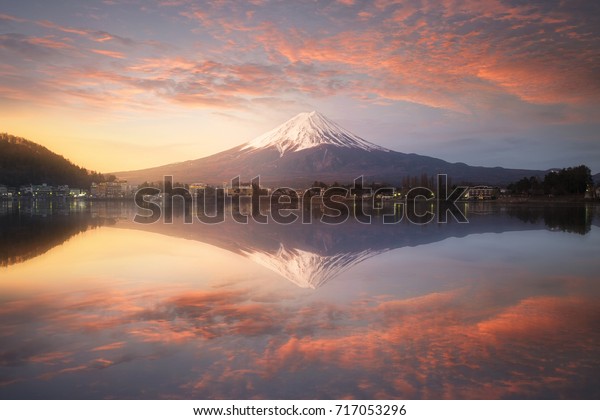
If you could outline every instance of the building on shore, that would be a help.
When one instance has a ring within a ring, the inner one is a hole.
[[[34,184],[24,185],[17,189],[9,188],[8,191],[8,196],[13,197],[18,197],[38,199],[42,200],[46,199],[67,198],[73,198],[84,197],[87,195],[87,191],[77,188],[71,188],[67,185],[61,185],[55,186],[44,183],[38,185]]]
[[[120,181],[106,182],[96,183],[92,183],[90,190],[90,196],[93,198],[122,198],[127,197],[131,194],[131,190],[126,180],[122,180]]]
[[[56,187],[51,186],[44,183],[38,185],[32,184],[21,186],[19,190],[19,195],[26,197],[31,197],[35,199],[44,199],[53,197],[56,191]]]
[[[246,197],[244,196],[250,197],[253,193],[253,189],[252,185],[247,183],[244,183],[237,186],[227,186],[226,189],[226,194],[229,196],[239,196]]]
[[[189,185],[189,191],[192,196],[197,196],[197,195],[202,193],[206,190],[207,186],[207,184],[203,183],[193,183]]]
[[[499,189],[491,186],[480,185],[476,186],[468,187],[467,191],[463,194],[463,199],[468,200],[485,200],[496,199],[499,194]]]

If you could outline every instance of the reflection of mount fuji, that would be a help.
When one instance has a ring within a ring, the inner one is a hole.
[[[320,255],[316,253],[296,248],[288,249],[284,244],[280,244],[280,248],[275,252],[255,250],[243,253],[250,259],[280,274],[295,284],[303,288],[316,288],[324,284],[329,280],[338,276],[343,272],[362,261],[387,250],[375,250],[367,249],[363,251],[338,253],[331,255]]]
[[[328,225],[317,222],[310,224],[296,223],[289,225],[249,223],[245,225],[229,220],[217,225],[205,225],[196,221],[191,225],[182,223],[184,219],[175,217],[173,224],[138,224],[131,221],[135,211],[132,207],[107,203],[95,203],[86,209],[53,211],[41,214],[10,211],[0,213],[0,266],[20,263],[43,253],[87,229],[109,225],[127,229],[140,230],[199,241],[239,254],[278,273],[298,286],[305,288],[317,288],[364,260],[394,249],[416,246],[440,241],[452,237],[462,237],[479,233],[498,233],[513,231],[549,229],[584,234],[590,230],[592,223],[600,226],[600,218],[593,216],[599,210],[595,207],[502,207],[498,205],[483,203],[464,205],[469,224],[458,223],[415,225],[403,221],[395,225],[384,225],[376,217],[369,226],[350,220],[340,225]]]
[[[374,256],[398,248],[411,247],[440,241],[452,237],[460,237],[480,233],[500,233],[510,231],[556,229],[583,234],[589,231],[592,218],[591,212],[582,207],[530,209],[511,209],[500,211],[495,206],[482,206],[483,213],[468,213],[469,223],[465,224],[456,223],[416,225],[403,221],[394,225],[385,225],[377,218],[369,225],[361,224],[351,219],[341,225],[329,225],[318,222],[310,224],[295,223],[288,225],[250,223],[245,225],[229,220],[217,225],[184,224],[182,218],[175,218],[173,224],[158,223],[146,225],[131,222],[119,223],[117,226],[148,231],[195,240],[222,248],[244,256],[278,273],[298,286],[305,288],[317,288],[359,263]]]

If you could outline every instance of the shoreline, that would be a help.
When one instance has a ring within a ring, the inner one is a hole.
[[[491,203],[518,205],[524,205],[528,204],[539,205],[570,204],[577,205],[600,205],[600,198],[584,198],[581,196],[560,196],[556,197],[538,196],[505,196],[494,199],[476,200],[457,200],[456,203]],[[40,198],[24,197],[14,198],[0,197],[0,202],[88,202],[92,203],[97,202],[134,202],[134,197],[110,197],[112,198],[88,197],[75,198],[69,197],[48,197]],[[408,201],[405,199],[395,199],[383,199],[381,203],[402,203]],[[337,197],[336,201],[346,202],[354,200],[350,197]],[[311,199],[311,204],[316,204],[322,202],[317,196]],[[241,199],[243,203],[252,197],[251,196],[242,196]],[[213,202],[215,197],[207,197],[207,202]],[[428,200],[414,199],[409,200],[410,201],[421,201],[425,202]],[[234,196],[226,196],[230,201]],[[202,201],[201,197],[197,197],[199,203]],[[367,196],[366,200],[370,199]]]

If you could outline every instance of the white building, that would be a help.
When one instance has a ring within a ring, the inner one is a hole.
[[[498,195],[498,189],[494,187],[482,185],[477,186],[469,187],[463,196],[464,199],[471,200],[487,200],[496,198]]]

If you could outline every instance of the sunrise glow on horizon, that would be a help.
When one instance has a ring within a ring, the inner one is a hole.
[[[600,32],[600,5],[596,2],[469,0],[404,0],[296,2],[263,1],[202,3],[185,0],[77,2],[0,1],[0,130],[41,144],[86,168],[106,172],[144,168],[207,156],[246,142],[301,112],[316,109],[366,140],[396,151],[422,154],[474,165],[542,169],[583,164],[600,173]]]

